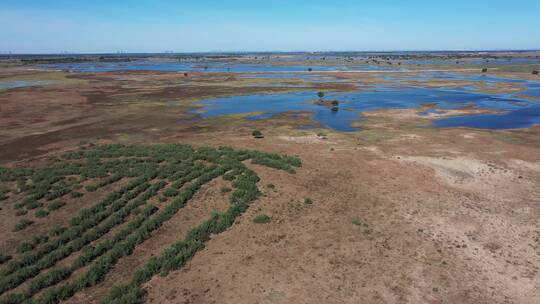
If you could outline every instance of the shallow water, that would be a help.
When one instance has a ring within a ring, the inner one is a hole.
[[[420,115],[426,115],[449,109],[472,107],[483,109],[495,110],[500,114],[492,115],[474,115],[444,118],[433,120],[433,127],[467,127],[487,129],[516,128],[528,127],[539,122],[540,82],[499,77],[480,73],[419,72],[417,73],[394,73],[382,78],[390,82],[383,85],[364,84],[360,79],[357,84],[361,92],[341,92],[327,93],[326,100],[338,100],[340,103],[338,112],[331,111],[329,107],[313,104],[313,100],[317,99],[316,92],[312,91],[284,94],[239,96],[206,100],[202,101],[203,109],[201,117],[209,117],[232,114],[259,112],[264,114],[247,117],[250,119],[266,119],[282,112],[307,111],[312,113],[312,119],[322,126],[341,131],[354,131],[352,123],[361,119],[362,112],[374,110],[402,108],[416,108],[428,103],[436,105],[432,109]],[[392,67],[375,65],[329,66],[246,64],[218,62],[135,61],[130,62],[55,64],[39,65],[42,67],[79,72],[102,72],[124,70],[172,71],[177,72],[191,71],[204,72],[235,72],[239,77],[254,78],[272,78],[277,79],[294,78],[303,80],[307,83],[348,82],[355,80],[340,79],[330,76],[317,74],[317,72],[336,71],[395,71],[400,69],[396,65]],[[499,83],[517,84],[525,88],[523,92],[513,93],[489,94],[480,92],[476,85],[465,85],[461,87],[441,88],[428,88],[410,85],[410,81],[420,82],[441,81],[460,81],[481,82],[487,87],[495,87]],[[251,86],[302,88],[304,84],[288,84],[254,84]],[[532,60],[525,60],[528,64]],[[469,59],[468,63],[475,62]],[[313,73],[307,71],[311,68]]]
[[[339,100],[339,110],[335,112],[328,107],[312,103],[317,99],[316,91],[267,95],[255,95],[237,96],[204,100],[200,103],[203,107],[201,117],[210,117],[243,113],[260,112],[265,113],[248,117],[248,119],[265,119],[280,113],[293,111],[307,111],[313,113],[311,118],[323,127],[345,132],[357,130],[350,125],[361,118],[362,112],[384,109],[398,109],[417,108],[426,104],[435,104],[434,108],[420,115],[426,115],[430,113],[441,113],[448,109],[457,109],[471,106],[481,109],[495,110],[501,114],[459,116],[440,119],[433,120],[433,127],[466,127],[486,129],[502,129],[527,127],[540,122],[540,104],[534,101],[529,101],[507,94],[486,94],[462,88],[443,89],[437,88],[397,87],[378,86],[362,92],[343,92],[327,93],[325,100]],[[538,87],[529,89],[538,93]]]
[[[24,87],[35,86],[39,86],[51,84],[53,83],[53,81],[45,80],[11,80],[9,81],[0,81],[0,89],[10,89]]]
[[[330,71],[361,71],[384,70],[398,70],[394,68],[371,65],[345,66],[320,66],[298,65],[282,65],[258,64],[241,64],[218,62],[186,62],[164,61],[133,61],[129,62],[111,62],[95,63],[96,62],[83,63],[40,64],[36,67],[75,72],[95,72],[128,71],[140,70],[153,71],[184,72],[224,72],[247,73],[284,72],[306,72],[310,69],[315,72]]]

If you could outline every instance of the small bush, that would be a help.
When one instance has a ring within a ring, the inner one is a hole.
[[[532,75],[539,75],[539,71],[537,70],[533,70],[532,73]]]
[[[43,244],[41,243],[46,243],[49,239],[49,237],[45,235],[36,235],[32,237],[32,241],[34,245]]]
[[[47,208],[49,211],[53,211],[59,209],[64,206],[66,205],[66,203],[61,201],[55,201],[48,204]]]
[[[15,214],[16,216],[20,216],[25,215],[29,212],[25,209],[18,209]]]
[[[178,195],[179,194],[178,190],[177,190],[173,188],[167,188],[167,189],[163,191],[163,195],[167,197],[173,197]]]
[[[0,254],[0,264],[2,264],[12,259],[12,256],[8,255]]]
[[[26,205],[28,209],[35,209],[43,207],[43,203],[35,201],[33,202],[31,202]]]
[[[51,235],[54,236],[58,236],[63,233],[66,229],[66,228],[61,226],[57,224],[56,225],[55,224],[51,230]]]
[[[15,233],[16,231],[20,231],[26,229],[26,228],[34,223],[33,221],[26,219],[22,219],[15,225],[14,229]]]
[[[271,222],[271,217],[268,217],[270,216],[263,214],[259,214],[261,215],[257,215],[253,220],[254,223],[262,224]]]
[[[35,246],[32,243],[24,242],[17,247],[17,252],[20,253],[24,253],[33,250]]]
[[[264,138],[264,137],[261,131],[257,130],[255,130],[252,132],[252,136],[255,138]]]
[[[89,185],[85,187],[86,191],[91,192],[93,192],[97,190],[97,187],[93,185]]]
[[[167,201],[167,198],[163,196],[160,196],[158,199],[158,201],[162,203]]]
[[[267,188],[270,189],[275,189],[275,185],[270,183],[268,185],[267,183]]]
[[[72,198],[78,198],[83,196],[83,193],[75,191],[72,191],[74,192],[70,192],[72,193],[70,194]]]
[[[36,217],[41,218],[45,217],[49,215],[49,212],[47,210],[43,209],[40,209],[36,211],[35,214]]]
[[[304,204],[309,204],[307,205],[313,204],[313,200],[311,198],[307,197],[304,199]]]
[[[232,191],[232,189],[228,187],[222,187],[221,189],[221,193],[227,193]]]

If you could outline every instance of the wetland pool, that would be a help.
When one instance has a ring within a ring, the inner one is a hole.
[[[432,113],[441,114],[447,110],[469,108],[491,110],[498,114],[466,115],[434,119],[431,127],[465,127],[485,129],[507,129],[528,127],[534,124],[540,123],[540,101],[525,100],[510,94],[492,94],[482,93],[466,88],[434,88],[412,87],[393,87],[377,86],[364,91],[354,92],[326,92],[325,100],[335,100],[339,102],[338,111],[333,111],[327,106],[317,104],[317,91],[308,91],[291,93],[237,96],[201,100],[201,108],[195,111],[204,118],[238,114],[264,113],[246,117],[250,119],[267,119],[277,114],[288,112],[310,112],[312,120],[324,128],[330,128],[338,131],[349,132],[358,130],[351,125],[355,122],[362,121],[362,112],[387,109],[409,109],[418,108],[428,104],[434,107],[422,115]],[[529,87],[534,93],[538,93],[539,87]]]

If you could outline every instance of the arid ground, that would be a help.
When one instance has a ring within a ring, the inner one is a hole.
[[[384,109],[364,112],[354,124],[358,132],[340,132],[319,127],[307,112],[286,112],[261,120],[246,119],[243,114],[201,118],[199,100],[216,97],[303,91],[353,91],[363,89],[356,84],[366,85],[387,81],[387,76],[400,77],[398,72],[349,73],[317,72],[339,78],[339,82],[316,83],[296,78],[245,78],[233,73],[184,73],[149,71],[118,71],[94,73],[68,73],[13,65],[0,68],[0,80],[48,80],[49,84],[0,90],[0,165],[9,168],[40,166],[63,153],[101,144],[143,144],[176,143],[216,147],[223,146],[296,156],[303,162],[294,174],[246,162],[261,178],[257,185],[262,194],[226,231],[215,235],[182,267],[163,276],[157,275],[143,285],[146,303],[490,303],[540,303],[540,126],[497,130],[428,127],[435,117],[490,112],[472,107],[421,115],[430,105],[412,109]],[[228,205],[228,194],[220,190],[229,183],[220,177],[204,185],[181,211],[176,214],[129,255],[121,258],[102,281],[78,292],[63,303],[99,303],[108,295],[112,286],[130,280],[134,270],[175,242],[184,238],[188,231],[210,216],[213,211],[224,211]],[[17,246],[34,235],[48,232],[55,224],[67,222],[78,210],[102,199],[112,188],[107,186],[78,200],[65,198],[66,206],[40,219],[31,211],[25,216],[35,223],[16,233],[12,228],[20,219],[13,206],[19,197],[13,194],[0,204],[0,253],[18,258]],[[515,92],[520,90],[519,85],[505,84],[487,88],[475,83],[458,83],[444,80],[403,84],[429,87],[475,85],[486,91]],[[540,81],[539,77],[523,70],[504,69],[492,72],[507,77]],[[269,223],[255,223],[254,217],[262,214],[270,216]],[[456,73],[479,73],[478,69],[459,68]],[[254,138],[251,132],[259,129],[265,138]],[[23,291],[26,283],[11,290]]]

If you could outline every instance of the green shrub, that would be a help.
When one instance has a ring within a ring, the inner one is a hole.
[[[27,208],[31,210],[31,209],[35,209],[43,207],[43,203],[42,202],[34,201],[33,202],[27,203],[26,206]]]
[[[271,217],[267,216],[269,215],[262,214],[258,214],[253,220],[254,223],[257,223],[262,224],[271,222]]]
[[[50,234],[52,235],[50,236],[58,236],[62,234],[66,229],[66,228],[61,226],[57,224],[55,224],[51,230]]]
[[[33,244],[37,245],[39,244],[46,243],[49,239],[49,237],[45,235],[36,235],[32,237],[32,240]]]
[[[20,253],[24,253],[33,250],[35,246],[34,244],[26,242],[22,242],[17,248],[17,252]]]
[[[173,188],[167,188],[167,189],[163,191],[163,195],[167,197],[173,197],[178,195],[179,194],[178,190],[177,190]]]
[[[18,209],[15,214],[16,216],[20,216],[25,215],[29,212],[25,209]]]
[[[304,204],[309,204],[307,205],[312,204],[313,204],[313,200],[311,198],[307,197],[304,199]]]
[[[47,210],[43,209],[40,209],[36,211],[35,214],[36,217],[41,218],[45,217],[49,215],[49,212]]]
[[[85,185],[85,190],[89,192],[93,192],[97,190],[97,187],[94,185],[87,185],[86,187]]]
[[[264,138],[264,137],[261,131],[257,130],[255,130],[252,132],[252,136],[255,138],[259,138],[257,139],[263,138]]]
[[[66,205],[66,203],[61,201],[54,201],[50,203],[49,203],[47,207],[47,208],[49,211],[53,211],[59,209],[64,206]]]
[[[0,254],[0,264],[2,264],[12,259],[12,256],[8,255]]]
[[[15,233],[16,231],[20,231],[26,229],[26,228],[34,223],[33,221],[26,219],[22,219],[15,225],[14,229]]]
[[[228,193],[232,191],[232,189],[228,187],[222,187],[221,189],[221,193]]]
[[[83,196],[83,193],[76,191],[74,191],[70,193],[70,196],[73,198],[78,198]]]
[[[267,188],[270,189],[275,189],[275,185],[271,183],[269,183],[268,185],[267,183]]]

